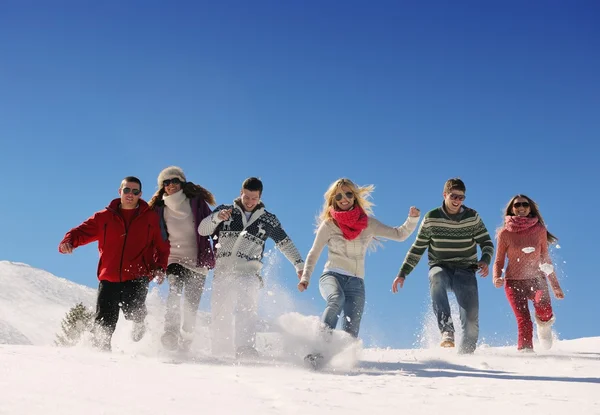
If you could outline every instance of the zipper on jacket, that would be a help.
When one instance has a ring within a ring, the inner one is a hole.
[[[104,224],[103,237],[103,246],[106,245],[106,237],[107,227],[107,223]]]
[[[128,234],[128,230],[125,226],[125,224],[124,223],[125,231],[123,245],[121,257],[120,261],[119,274],[119,278],[120,282],[123,282],[122,277],[122,268],[124,257],[124,255],[126,244]]]

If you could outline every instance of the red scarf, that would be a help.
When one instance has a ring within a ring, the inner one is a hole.
[[[329,210],[332,216],[341,230],[345,239],[352,240],[356,238],[368,225],[368,216],[361,207],[357,205],[353,209],[346,211],[341,211],[335,210],[333,207]]]
[[[505,228],[510,232],[520,232],[526,230],[535,226],[538,222],[538,217],[508,216],[505,216]]]

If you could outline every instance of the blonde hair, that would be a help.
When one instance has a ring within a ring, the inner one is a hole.
[[[340,178],[331,184],[324,195],[324,203],[323,208],[317,219],[319,225],[325,221],[333,220],[332,216],[330,211],[332,207],[336,209],[335,197],[339,189],[343,186],[349,187],[354,195],[354,206],[360,206],[368,216],[373,214],[372,207],[374,204],[370,201],[371,193],[375,190],[375,185],[358,186],[348,178]]]

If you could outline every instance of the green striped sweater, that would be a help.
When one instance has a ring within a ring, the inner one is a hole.
[[[428,248],[428,263],[430,268],[437,265],[445,265],[458,268],[468,268],[476,266],[478,261],[477,250],[477,243],[480,247],[482,252],[481,260],[490,265],[494,251],[494,246],[489,234],[478,213],[474,210],[466,207],[459,220],[453,220],[445,213],[444,208],[440,207],[430,211],[425,215],[418,232],[417,238],[411,247],[400,269],[399,275],[407,276],[416,266],[424,253]]]

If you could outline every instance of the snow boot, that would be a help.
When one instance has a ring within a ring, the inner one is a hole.
[[[537,328],[537,335],[540,342],[541,347],[547,350],[551,348],[553,343],[552,325],[554,324],[555,320],[554,314],[549,321],[544,321],[540,320],[537,315],[535,316]]]
[[[442,334],[442,339],[440,345],[441,347],[446,348],[451,348],[455,347],[454,337],[454,333],[452,332],[445,332],[443,333]]]

